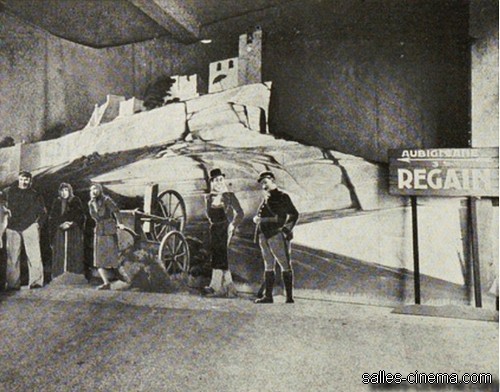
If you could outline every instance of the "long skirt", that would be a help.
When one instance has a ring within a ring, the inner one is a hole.
[[[222,223],[213,224],[210,229],[211,243],[211,253],[212,269],[228,270],[228,226],[227,222],[220,222]]]
[[[119,268],[118,251],[118,238],[116,234],[112,235],[95,235],[94,240],[94,267],[99,268]]]
[[[68,272],[80,274],[84,274],[83,239],[83,234],[81,230],[78,226],[74,226],[67,230],[58,229],[54,236],[52,244],[52,277],[58,276],[65,272]]]

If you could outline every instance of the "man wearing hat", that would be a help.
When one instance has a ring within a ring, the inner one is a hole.
[[[273,303],[273,298],[272,293],[275,280],[275,262],[277,261],[281,267],[283,280],[286,293],[286,303],[294,303],[293,296],[293,272],[291,262],[291,247],[292,231],[299,217],[299,213],[293,204],[288,194],[278,189],[274,174],[269,171],[265,171],[259,174],[258,181],[261,185],[266,195],[256,215],[253,220],[257,227],[257,234],[258,240],[265,266],[264,283],[265,291],[263,297],[256,300],[255,303]]]
[[[24,244],[29,270],[29,289],[42,287],[44,277],[40,246],[40,227],[43,223],[47,213],[41,196],[35,190],[31,188],[32,180],[31,172],[21,171],[18,177],[18,185],[9,189],[7,193],[7,207],[10,211],[10,215],[6,232],[7,242],[7,269],[6,274],[7,290],[20,290],[20,256],[22,242]]]

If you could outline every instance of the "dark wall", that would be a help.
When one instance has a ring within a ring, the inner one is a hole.
[[[352,0],[326,1],[296,1],[249,16],[234,19],[206,27],[204,33],[214,39],[211,45],[192,44],[187,46],[161,40],[102,50],[89,49],[43,34],[42,44],[36,45],[30,40],[25,46],[23,61],[17,58],[10,67],[8,81],[0,86],[2,96],[7,87],[10,96],[16,95],[20,85],[24,97],[25,78],[35,78],[34,105],[11,106],[0,113],[12,119],[9,123],[20,133],[27,132],[26,128],[37,127],[36,138],[47,128],[62,122],[68,130],[81,128],[90,116],[94,103],[103,101],[107,93],[141,97],[148,83],[162,75],[198,73],[202,78],[201,90],[205,92],[209,62],[236,56],[238,52],[238,34],[250,31],[258,22],[264,29],[263,79],[274,84],[270,122],[273,132],[304,142],[353,154],[377,161],[386,161],[388,148],[419,147],[466,147],[469,136],[469,92],[468,7],[464,1],[406,0]],[[8,113],[10,109],[17,109],[15,117]],[[1,48],[3,57],[9,48]],[[5,124],[0,135],[8,131]]]
[[[471,110],[472,124],[471,147],[499,147],[499,121],[498,117],[499,89],[499,18],[498,14],[499,4],[498,0],[473,0],[470,4],[470,34],[472,39],[471,56],[471,91],[472,101]]]
[[[271,110],[273,131],[304,142],[335,149],[378,161],[385,161],[388,148],[421,147],[466,147],[469,135],[469,92],[468,7],[464,1],[381,0],[373,1],[292,1],[282,8],[277,8],[262,14],[259,22],[265,33],[263,64],[264,80],[273,81],[274,91]],[[239,26],[246,31],[251,25],[249,20],[241,18],[207,28],[207,33],[216,35],[224,30],[231,31]]]

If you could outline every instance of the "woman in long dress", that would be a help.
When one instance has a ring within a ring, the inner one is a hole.
[[[99,274],[104,283],[96,288],[100,290],[106,290],[110,289],[109,273],[119,267],[118,251],[118,242],[117,229],[122,227],[118,219],[118,215],[119,209],[113,200],[108,196],[103,193],[103,187],[99,184],[93,184],[90,189],[89,213],[96,224],[94,231],[94,259],[93,264],[98,270]]]
[[[83,240],[83,229],[85,221],[85,216],[81,201],[78,197],[74,195],[72,186],[67,183],[61,183],[58,190],[58,196],[53,203],[49,215],[49,229],[51,241],[52,257],[52,277],[54,278],[65,272],[70,272],[80,274],[84,273]]]
[[[210,245],[212,269],[211,284],[203,290],[208,295],[233,297],[237,294],[229,267],[228,258],[228,248],[235,230],[243,220],[244,212],[237,198],[233,192],[229,192],[225,180],[225,176],[220,169],[213,169],[210,173],[210,193],[206,197],[206,212],[210,225]]]

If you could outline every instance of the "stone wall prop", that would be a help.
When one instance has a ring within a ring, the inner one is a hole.
[[[21,169],[20,155],[21,144],[17,144],[17,145],[0,149],[0,184],[3,185],[7,184],[16,180],[19,172]]]

